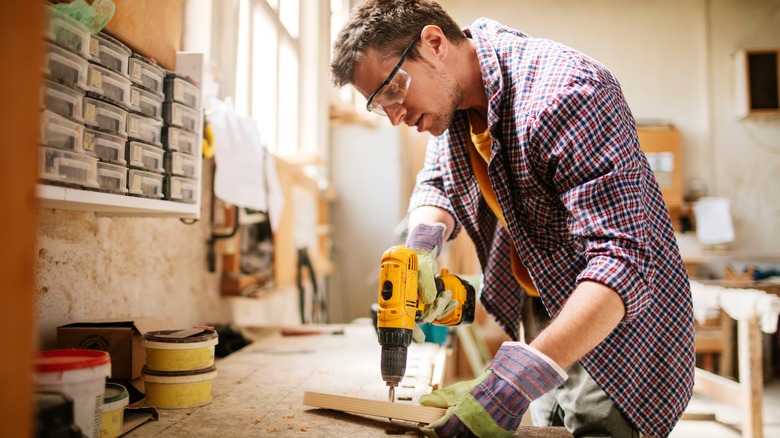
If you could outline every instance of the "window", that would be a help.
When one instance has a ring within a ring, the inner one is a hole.
[[[206,87],[218,90],[214,95],[233,104],[237,113],[250,116],[256,121],[263,142],[269,151],[281,156],[304,153],[323,156],[327,148],[328,93],[332,88],[329,81],[329,34],[330,0],[187,0],[184,50],[204,52],[207,62],[206,75],[213,74],[216,82],[213,87]],[[203,32],[203,28],[210,28],[211,32]]]
[[[280,155],[289,155],[299,150],[299,89],[300,85],[299,70],[300,55],[299,46],[299,0],[241,0],[239,10],[235,103],[237,112],[250,115],[257,123],[263,140],[269,150]]]

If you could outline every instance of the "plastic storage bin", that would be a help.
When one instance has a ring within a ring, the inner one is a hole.
[[[163,109],[163,116],[166,123],[173,126],[182,128],[192,132],[197,132],[200,122],[199,111],[176,102],[165,102]]]
[[[85,97],[84,102],[84,121],[85,125],[109,132],[126,138],[127,134],[126,126],[127,122],[127,111],[113,104],[90,97]]]
[[[131,81],[123,76],[106,68],[93,64],[89,64],[88,68],[87,89],[96,94],[126,107],[130,105],[130,93]]]
[[[201,142],[197,135],[183,129],[171,126],[165,126],[163,129],[162,141],[166,149],[170,151],[176,151],[193,155],[200,155]]]
[[[149,117],[157,119],[162,119],[162,115],[163,97],[151,92],[136,86],[132,86],[130,92],[130,109],[141,113]]]
[[[128,137],[157,145],[158,147],[162,147],[161,139],[162,121],[158,120],[138,114],[132,113],[128,113],[127,120],[127,131]]]
[[[89,63],[83,58],[77,54],[50,43],[46,43],[43,64],[43,72],[44,76],[52,80],[66,85],[72,88],[83,90],[87,90],[87,74]]]
[[[162,199],[164,195],[163,190],[163,175],[140,170],[130,169],[128,172],[128,193],[137,196]]]
[[[165,71],[161,67],[142,57],[137,55],[132,55],[129,60],[128,67],[128,73],[131,80],[135,83],[143,86],[157,93],[163,94],[163,88],[165,75]]]
[[[198,191],[198,181],[194,179],[179,177],[175,176],[171,176],[165,179],[165,199],[178,202],[194,203],[197,201]]]
[[[174,74],[168,74],[165,78],[165,93],[167,101],[173,101],[181,103],[193,108],[199,108],[201,100],[201,91],[199,87],[184,77]]]
[[[120,74],[124,77],[128,77],[128,66],[129,58],[132,53],[130,49],[122,43],[103,32],[91,35],[88,59],[101,65],[115,72]]]
[[[98,188],[97,177],[97,159],[93,157],[54,148],[42,146],[40,147],[39,172],[39,178],[48,181],[68,184],[91,188]]]
[[[66,150],[78,153],[83,153],[84,126],[76,122],[67,119],[50,111],[46,110],[41,113],[41,136],[40,143],[45,146]]]
[[[197,175],[197,168],[198,162],[196,157],[186,154],[178,152],[168,152],[166,155],[166,164],[165,169],[169,174],[191,178],[195,178]]]
[[[126,166],[125,154],[126,144],[126,138],[124,137],[99,131],[93,129],[85,128],[84,135],[84,150],[87,155],[94,156],[102,161],[116,164]]]
[[[56,44],[69,50],[85,58],[89,58],[89,48],[91,33],[89,29],[81,23],[68,15],[59,11],[53,7],[49,7],[49,16],[48,27],[45,32],[45,36]]]
[[[158,173],[163,173],[165,169],[164,166],[164,151],[162,148],[136,141],[129,141],[127,144],[127,160],[129,166]]]
[[[103,191],[116,194],[125,194],[128,192],[127,185],[127,181],[128,169],[124,166],[117,165],[103,162],[97,162],[97,181],[100,189]]]
[[[52,81],[44,80],[42,89],[43,107],[48,110],[79,123],[83,123],[83,104],[84,94],[82,91],[70,88]]]

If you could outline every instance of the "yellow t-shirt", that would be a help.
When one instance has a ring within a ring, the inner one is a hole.
[[[470,110],[467,116],[469,116],[471,144],[468,150],[473,171],[475,175],[483,197],[490,208],[506,230],[507,227],[506,222],[498,202],[487,172],[487,164],[489,164],[492,141],[488,130],[486,129],[479,133],[474,133],[474,127],[475,123],[472,120],[473,115]],[[526,268],[520,259],[513,241],[512,243],[511,260],[511,269],[515,278],[518,282],[526,291],[528,295],[538,297],[539,294]]]

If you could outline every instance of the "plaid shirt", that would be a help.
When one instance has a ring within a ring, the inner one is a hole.
[[[465,30],[475,44],[488,100],[488,125],[493,143],[488,173],[508,226],[506,232],[483,199],[472,171],[467,150],[469,126],[465,111],[457,111],[449,130],[430,140],[409,208],[430,204],[446,209],[457,219],[455,234],[464,228],[475,245],[484,274],[481,303],[513,339],[517,339],[525,293],[511,275],[509,251],[513,240],[521,258],[531,275],[549,314],[555,318],[579,282],[589,279],[611,287],[624,299],[626,317],[602,343],[579,360],[582,365],[641,433],[668,436],[691,397],[695,354],[692,306],[688,280],[659,187],[638,144],[634,120],[616,79],[601,63],[558,43],[532,38],[483,17]]]

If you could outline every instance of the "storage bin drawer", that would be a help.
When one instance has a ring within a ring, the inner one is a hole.
[[[162,121],[151,118],[138,114],[132,113],[128,113],[127,124],[127,131],[128,137],[150,143],[154,144],[161,148],[162,146],[161,139]]]
[[[132,52],[129,48],[109,35],[102,33],[92,34],[90,39],[89,54],[89,60],[96,62],[114,72],[118,73],[124,77],[128,77],[128,62]]]
[[[201,150],[201,139],[194,133],[184,130],[184,129],[171,126],[165,126],[163,129],[163,143],[166,149],[170,151],[175,151],[185,153],[196,156],[200,154]]]
[[[160,199],[164,197],[163,184],[163,175],[140,170],[130,169],[128,172],[128,193],[135,196],[154,198]]]
[[[185,78],[175,74],[168,74],[165,78],[165,92],[166,100],[171,101],[178,102],[193,108],[200,108],[201,96],[201,91],[199,87]]]
[[[127,131],[126,127],[127,121],[127,111],[113,104],[90,97],[85,97],[84,102],[84,121],[85,125],[95,128],[117,135],[127,137]]]
[[[166,164],[165,169],[169,174],[191,178],[195,178],[197,175],[197,169],[198,161],[196,157],[186,154],[178,152],[168,152],[166,155]]]
[[[89,58],[89,48],[91,32],[87,27],[75,19],[53,7],[48,7],[48,26],[45,32],[45,37],[60,46],[84,58]]]
[[[121,75],[106,68],[91,64],[88,67],[88,75],[87,86],[88,90],[98,95],[117,103],[126,108],[130,105],[130,91],[131,81]]]
[[[151,92],[136,86],[132,86],[130,92],[130,109],[155,119],[161,120],[162,118],[163,97]]]
[[[67,87],[49,80],[44,80],[42,89],[43,105],[45,109],[79,123],[83,123],[83,106],[84,92]]]
[[[164,118],[166,123],[173,126],[182,128],[191,132],[198,132],[200,123],[200,115],[199,111],[188,107],[182,104],[175,102],[165,102],[163,110]]]
[[[84,153],[83,143],[84,133],[84,126],[73,121],[47,110],[42,112],[41,117],[41,136],[40,143],[45,146],[66,150],[81,154]]]
[[[162,174],[165,170],[164,165],[164,149],[136,141],[129,141],[127,144],[127,160],[129,166]]]
[[[117,194],[124,194],[128,193],[127,182],[128,169],[124,166],[117,165],[101,162],[97,162],[97,179],[99,187],[102,191]]]
[[[128,73],[132,82],[145,87],[156,93],[162,94],[164,84],[165,72],[161,67],[142,57],[137,55],[132,55],[129,60],[128,69]]]
[[[44,45],[43,75],[53,81],[61,83],[75,89],[83,90],[87,90],[87,74],[89,62],[85,59],[74,53],[50,43]]]
[[[184,178],[175,176],[171,176],[165,179],[165,199],[178,202],[194,203],[197,202],[198,190],[198,183],[195,179]]]
[[[97,177],[97,159],[81,154],[53,148],[41,146],[39,151],[40,155],[39,160],[39,178],[46,181],[91,188],[98,188]]]
[[[112,134],[110,134],[95,130],[86,128],[84,134],[84,149],[86,154],[97,157],[101,161],[113,163],[124,166],[126,166],[126,162],[125,158],[126,152],[126,138]]]

